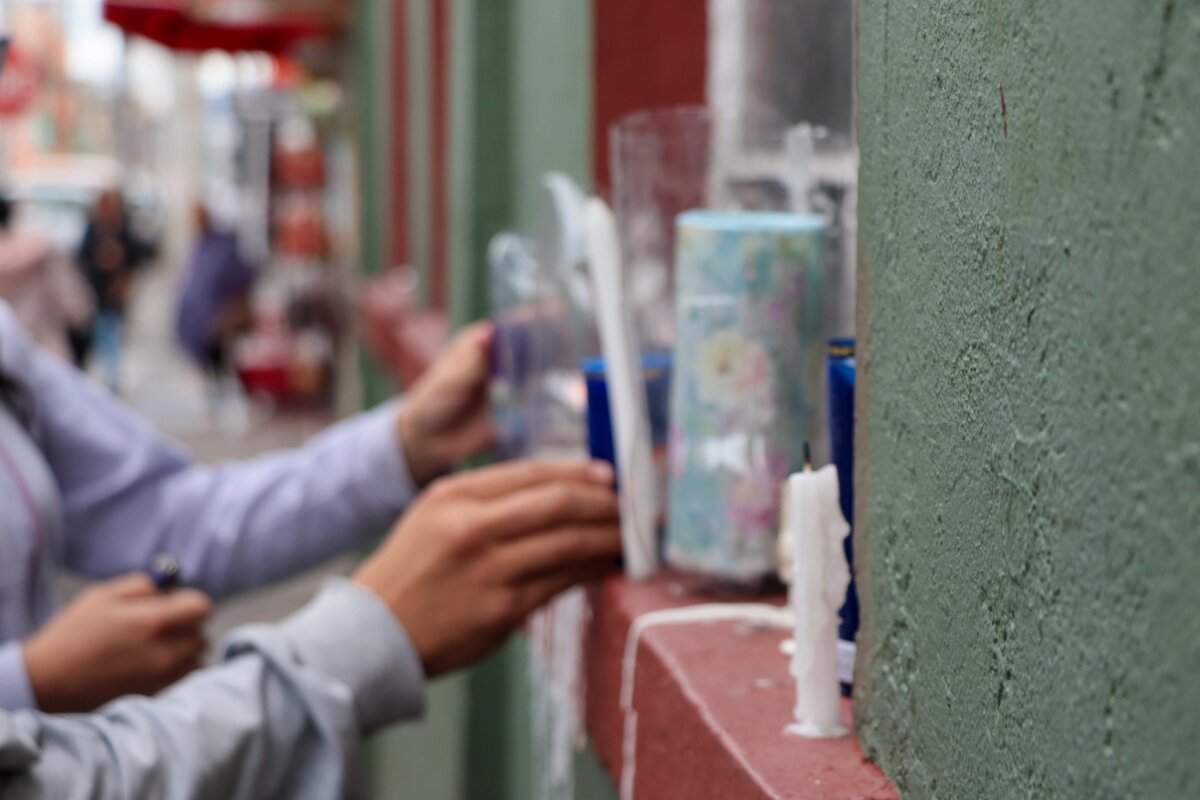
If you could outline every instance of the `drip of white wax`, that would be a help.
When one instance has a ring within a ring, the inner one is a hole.
[[[528,628],[530,653],[529,672],[532,706],[531,713],[535,746],[533,756],[534,800],[566,800],[575,796],[573,759],[577,749],[582,749],[583,741],[582,723],[583,693],[582,639],[589,615],[586,593],[583,588],[577,587],[566,592],[532,616]]]
[[[847,731],[841,722],[841,699],[837,668],[839,610],[843,603],[850,576],[842,544],[850,529],[840,510],[838,475],[832,464],[817,471],[807,471],[791,475],[785,485],[787,523],[794,547],[790,593],[790,603],[795,615],[794,650],[791,661],[791,671],[796,682],[797,700],[794,711],[794,722],[786,728],[786,732],[809,738],[825,738],[845,735]]]

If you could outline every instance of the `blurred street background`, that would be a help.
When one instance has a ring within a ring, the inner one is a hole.
[[[354,144],[337,77],[345,55],[330,33],[344,22],[342,4],[307,3],[283,20],[269,4],[104,2],[100,0],[9,0],[1,5],[0,30],[9,37],[6,69],[0,82],[0,190],[12,204],[11,239],[52,247],[76,293],[87,297],[82,310],[54,297],[65,279],[46,264],[0,263],[0,292],[40,330],[93,375],[122,396],[140,415],[208,461],[242,457],[301,443],[342,411],[357,406],[355,358],[345,345],[345,319],[357,232]],[[219,629],[242,620],[277,618],[305,599],[319,580],[319,573],[223,607]],[[106,193],[117,195],[120,219],[109,227],[122,252],[107,265],[99,208]],[[117,320],[116,342],[104,327],[106,311]],[[329,568],[344,569],[352,562],[345,558]]]

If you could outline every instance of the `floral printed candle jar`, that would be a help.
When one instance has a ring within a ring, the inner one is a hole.
[[[774,570],[781,484],[787,476],[803,467],[804,442],[811,439],[824,358],[822,334],[822,243],[824,220],[817,216],[759,212],[690,211],[677,217],[676,342],[671,404],[670,477],[667,560],[675,566],[736,581],[752,581]]]

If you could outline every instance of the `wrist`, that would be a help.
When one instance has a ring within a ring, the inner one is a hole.
[[[22,645],[22,652],[27,677],[32,695],[38,709],[48,713],[61,713],[71,710],[68,706],[61,703],[62,695],[58,672],[55,668],[55,661],[45,649],[41,637],[34,636]]]
[[[419,625],[405,602],[402,592],[397,589],[397,583],[377,561],[373,558],[366,561],[353,576],[353,582],[373,595],[388,611],[400,627],[404,629],[420,663],[427,668],[427,656],[424,639]]]

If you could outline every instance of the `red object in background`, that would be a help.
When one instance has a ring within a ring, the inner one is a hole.
[[[314,145],[300,149],[290,149],[278,148],[274,155],[274,174],[280,189],[322,189],[326,181],[326,173],[324,155],[320,147]]]
[[[304,80],[306,73],[302,65],[296,60],[285,55],[275,55],[273,59],[275,66],[275,75],[272,89],[282,91],[292,90],[300,87]]]
[[[233,362],[237,376],[248,395],[268,399],[277,404],[295,407],[320,404],[328,400],[333,378],[332,350],[322,334],[311,331],[292,331],[283,326],[282,321],[261,320],[259,328],[239,339],[235,347]]]
[[[281,403],[291,394],[291,380],[288,365],[284,364],[257,364],[238,367],[238,376],[246,393],[252,396],[267,396]]]
[[[4,67],[0,77],[0,116],[13,117],[20,116],[31,107],[42,85],[42,74],[38,65],[15,46],[10,45],[4,60]]]
[[[598,190],[605,195],[610,191],[609,129],[614,122],[634,111],[684,105],[704,105],[706,101],[708,34],[707,3],[696,0],[602,0],[594,4],[594,54],[593,173]]]
[[[235,23],[206,20],[193,15],[181,0],[107,0],[104,4],[104,18],[129,33],[145,37],[178,51],[195,52],[222,50],[231,52],[260,51],[271,53],[286,53],[304,41],[331,39],[336,33],[336,28],[326,20],[304,15],[286,15],[253,19]]]
[[[276,249],[279,254],[299,259],[312,260],[321,260],[327,255],[328,247],[324,214],[319,202],[310,198],[292,198],[282,202],[275,220]]]

